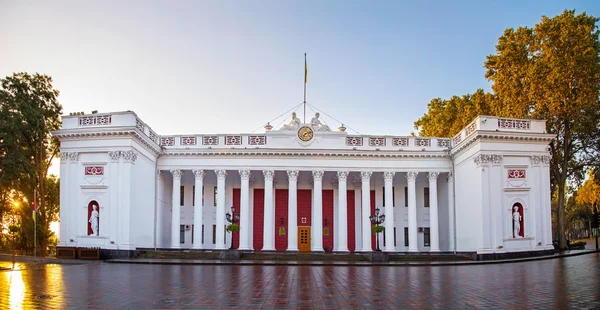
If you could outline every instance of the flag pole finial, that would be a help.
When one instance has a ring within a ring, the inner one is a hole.
[[[305,68],[304,87],[304,99],[303,103],[304,109],[304,117],[303,122],[306,123],[306,93],[307,75],[308,70],[307,67],[307,61],[306,56],[307,58],[307,53],[304,54],[305,58]]]

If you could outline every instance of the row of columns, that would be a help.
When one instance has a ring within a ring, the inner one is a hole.
[[[323,252],[322,236],[323,232],[322,182],[324,171],[312,171],[313,181],[313,197],[311,229],[311,252]],[[337,233],[335,251],[348,252],[347,217],[347,178],[350,171],[338,171],[338,205],[336,217]],[[241,180],[240,203],[240,233],[239,250],[251,250],[250,211],[250,193],[249,186],[250,170],[242,169],[239,172]],[[288,182],[288,251],[298,251],[297,198],[297,183],[299,170],[287,170]],[[369,217],[371,213],[370,192],[371,188],[370,183],[372,172],[364,171],[361,173],[362,189],[362,209],[360,218],[362,235],[358,252],[371,252],[371,223]],[[408,187],[408,210],[409,252],[418,252],[417,236],[418,228],[416,202],[416,178],[419,172],[406,172]],[[437,180],[439,172],[428,172],[430,199],[430,228],[431,240],[430,251],[439,252],[439,223],[437,195]],[[180,248],[179,232],[180,222],[180,190],[182,170],[171,170],[173,178],[171,247]],[[388,220],[384,223],[386,240],[394,240],[393,180],[395,172],[383,172],[385,201],[384,212]],[[273,196],[273,184],[274,170],[262,170],[265,183],[264,208],[264,228],[275,228],[275,210]],[[216,227],[223,227],[225,223],[225,180],[228,173],[224,170],[214,170],[217,178],[216,217]],[[263,248],[254,250],[275,251],[275,229],[263,229]],[[194,215],[202,214],[202,189],[195,192],[195,200]],[[203,189],[203,178],[205,174],[203,170],[192,170],[195,177],[195,188]],[[215,237],[217,249],[224,249],[225,232],[217,228]],[[394,242],[387,242],[384,251],[395,252]],[[194,216],[194,225],[199,228],[202,224],[202,216]],[[194,240],[201,240],[201,230],[197,228],[194,232]],[[449,189],[450,214],[453,215],[453,198]],[[202,244],[198,242],[193,245],[193,249],[202,249]],[[451,185],[451,175],[449,175],[449,185]],[[454,243],[451,239],[451,249]]]

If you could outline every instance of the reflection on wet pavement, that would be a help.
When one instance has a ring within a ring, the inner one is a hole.
[[[125,264],[43,265],[31,266],[19,263],[19,271],[0,271],[0,309],[13,308],[91,308],[112,309],[117,308],[140,309],[163,308],[333,308],[377,309],[424,308],[600,308],[600,253],[584,255],[557,259],[505,264],[458,266],[389,267],[385,266],[249,266],[135,265]]]

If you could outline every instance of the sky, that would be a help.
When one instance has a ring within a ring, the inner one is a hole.
[[[303,118],[304,52],[308,55],[307,102],[319,111],[324,122],[336,129],[342,121],[349,129],[365,134],[408,135],[414,131],[413,122],[423,115],[431,99],[471,93],[479,88],[490,89],[483,66],[486,56],[495,52],[495,44],[506,28],[536,25],[543,15],[554,16],[569,8],[600,17],[600,1],[310,1],[109,1],[24,1],[0,0],[0,78],[21,71],[43,73],[52,76],[65,114],[72,112],[108,112],[132,110],[159,134],[261,132],[268,121],[277,128],[289,120],[289,110],[298,105],[297,114]],[[309,106],[307,113],[308,122],[314,113]]]

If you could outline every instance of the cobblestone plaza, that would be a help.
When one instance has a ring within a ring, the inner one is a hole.
[[[136,309],[181,308],[191,309],[320,308],[352,309],[375,308],[379,309],[420,308],[537,308],[541,309],[600,308],[600,252],[579,256],[517,263],[455,266],[397,266],[393,267],[355,266],[219,266],[142,265],[97,263],[74,265],[22,266],[22,270],[0,272],[0,308],[69,308]]]

